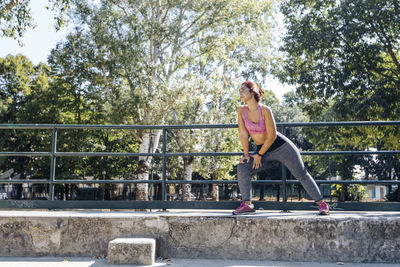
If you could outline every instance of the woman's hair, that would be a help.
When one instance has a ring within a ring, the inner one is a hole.
[[[242,83],[241,87],[244,86],[248,88],[249,88],[250,93],[254,93],[255,100],[258,102],[260,102],[263,94],[264,94],[264,91],[255,84],[254,82],[250,81],[246,81]]]

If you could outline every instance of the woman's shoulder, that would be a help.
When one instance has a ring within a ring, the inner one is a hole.
[[[263,112],[266,112],[264,111],[268,112],[272,112],[272,110],[269,106],[261,105],[260,105],[262,109]]]
[[[246,106],[245,105],[241,105],[239,106],[238,106],[237,110],[239,113],[243,113],[243,111],[244,111]]]

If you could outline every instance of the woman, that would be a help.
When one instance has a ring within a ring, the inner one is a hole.
[[[306,169],[300,155],[299,151],[293,143],[287,138],[276,130],[276,126],[272,112],[270,108],[265,106],[260,105],[261,98],[264,92],[257,87],[255,83],[247,81],[241,85],[239,92],[241,100],[247,104],[238,108],[238,122],[240,139],[244,152],[244,156],[240,158],[239,163],[237,168],[238,180],[243,202],[233,213],[235,215],[252,212],[254,212],[254,206],[251,202],[251,176],[259,171],[271,161],[275,160],[284,164],[289,170],[301,183],[310,196],[316,201],[319,207],[319,214],[324,215],[329,215],[329,206],[322,200],[323,198],[317,185]],[[257,146],[257,152],[251,156],[249,153],[249,135]]]

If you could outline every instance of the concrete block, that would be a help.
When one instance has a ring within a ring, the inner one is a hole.
[[[149,265],[153,265],[155,258],[155,245],[156,241],[152,238],[117,238],[113,240],[108,243],[108,263],[113,264],[128,264]]]

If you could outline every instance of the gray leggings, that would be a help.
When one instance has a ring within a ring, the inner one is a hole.
[[[309,195],[317,202],[323,199],[319,189],[317,185],[306,169],[303,162],[299,151],[295,145],[288,139],[284,136],[280,135],[286,142],[275,150],[264,154],[261,161],[262,166],[256,170],[252,168],[253,163],[253,159],[251,156],[248,163],[238,163],[237,170],[239,186],[243,201],[251,201],[251,178],[253,174],[257,173],[266,167],[270,161],[278,161],[284,164],[298,181],[299,180],[302,185]]]

